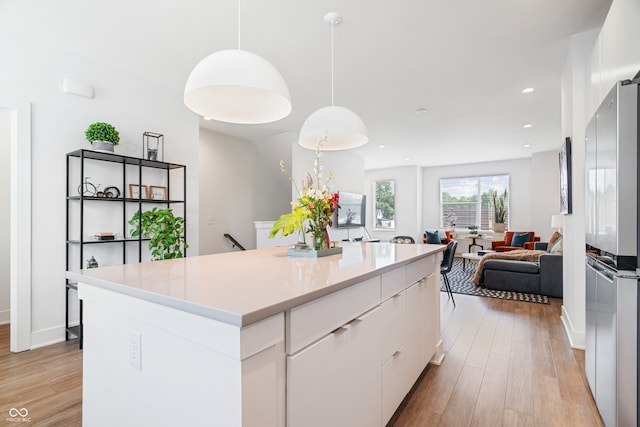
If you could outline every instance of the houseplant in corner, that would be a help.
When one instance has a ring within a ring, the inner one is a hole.
[[[144,238],[149,238],[149,248],[151,251],[153,261],[183,257],[184,249],[188,248],[184,235],[185,230],[183,217],[175,217],[171,209],[162,209],[154,208],[141,214],[138,210],[128,223],[136,227],[131,230],[131,237],[137,237],[141,235]]]
[[[505,224],[506,212],[508,200],[508,193],[506,188],[503,193],[499,195],[498,194],[497,190],[493,189],[491,193],[491,199],[494,210],[494,219],[495,219],[493,227],[494,232],[504,233],[505,229]]]
[[[85,132],[85,136],[92,146],[92,150],[97,151],[109,152],[114,153],[114,145],[118,145],[120,139],[118,131],[111,124],[104,122],[97,122],[90,125]]]

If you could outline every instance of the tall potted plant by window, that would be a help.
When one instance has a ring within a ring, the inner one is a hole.
[[[494,221],[493,228],[494,232],[498,232],[501,233],[505,231],[505,222],[508,200],[508,192],[506,188],[502,194],[498,194],[497,190],[492,190],[491,196],[492,198],[492,203],[494,210]]]

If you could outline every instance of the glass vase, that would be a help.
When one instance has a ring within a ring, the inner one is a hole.
[[[318,251],[320,250],[329,249],[328,234],[326,229],[318,229],[313,231],[313,240],[314,250]]]

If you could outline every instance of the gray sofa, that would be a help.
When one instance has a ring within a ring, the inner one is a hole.
[[[486,260],[483,265],[483,276],[480,283],[488,289],[539,294],[552,297],[563,298],[563,278],[562,255],[550,254],[542,254],[538,262],[492,259]],[[546,243],[536,242],[535,249],[546,250]]]

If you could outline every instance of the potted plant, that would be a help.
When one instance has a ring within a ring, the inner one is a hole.
[[[118,144],[120,139],[118,131],[111,124],[104,122],[97,122],[90,125],[85,132],[86,139],[91,143],[93,150],[97,151],[114,152],[114,146]]]
[[[508,193],[506,188],[503,193],[499,195],[498,194],[497,190],[492,190],[491,194],[493,209],[494,207],[494,219],[495,219],[493,227],[494,231],[501,233],[505,231],[505,221],[508,199]]]
[[[140,216],[140,211],[135,212],[128,224],[135,226],[131,231],[131,237],[137,237],[141,235],[144,238],[149,238],[149,248],[151,251],[153,261],[158,260],[177,258],[182,258],[184,251],[188,246],[185,240],[184,235],[185,230],[183,217],[175,217],[171,209],[162,209],[154,208],[144,212]]]
[[[477,235],[478,233],[479,226],[477,225],[470,225],[467,227],[470,231],[469,232],[470,235]]]

